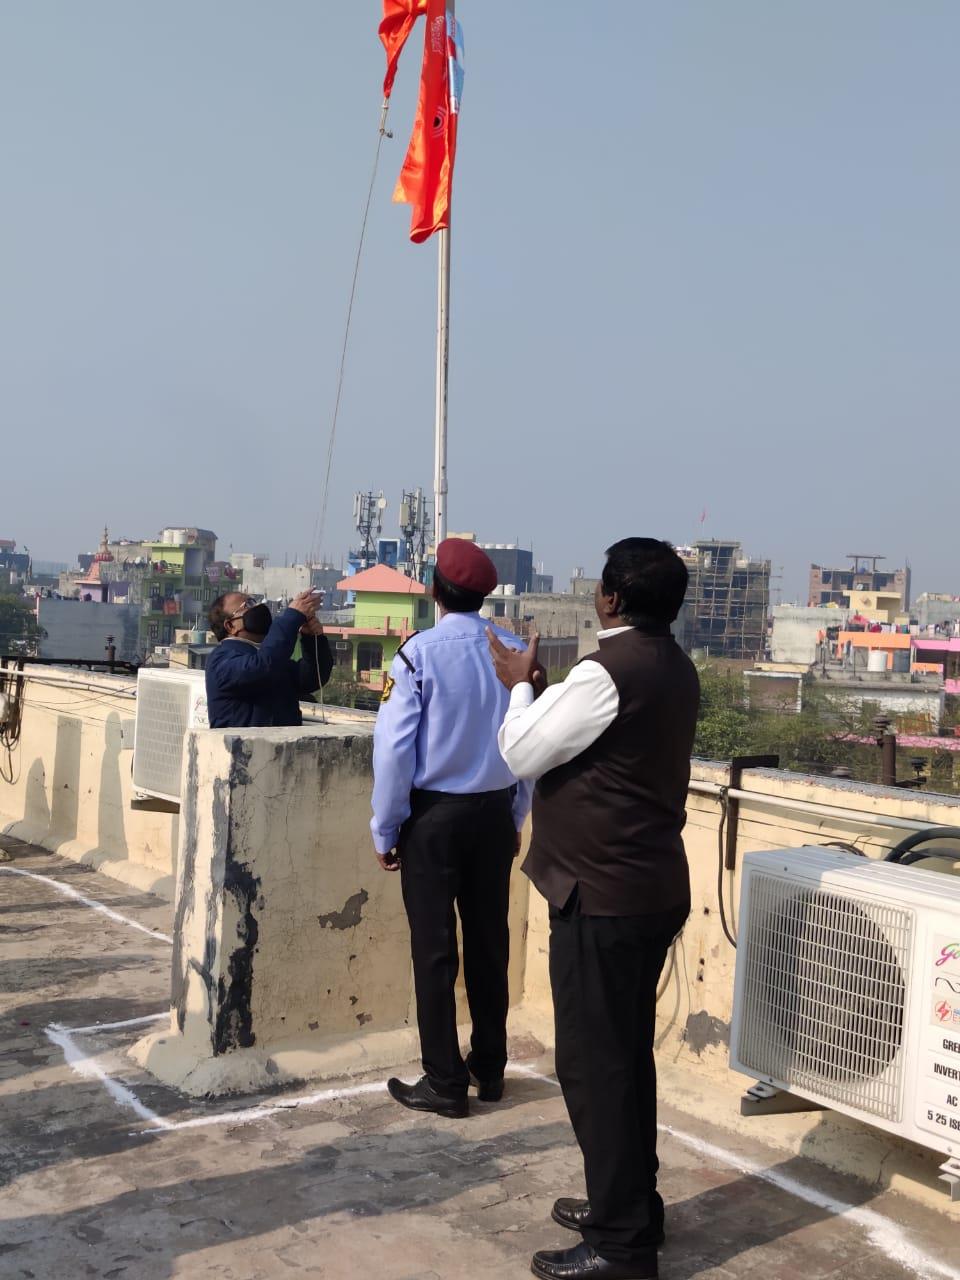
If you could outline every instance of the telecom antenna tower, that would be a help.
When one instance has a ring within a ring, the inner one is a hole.
[[[402,492],[399,514],[399,525],[404,544],[403,561],[413,568],[414,576],[417,581],[423,582],[432,524],[428,501],[424,496],[422,488]]]
[[[361,568],[365,569],[378,563],[377,543],[382,530],[383,513],[388,504],[381,489],[379,494],[361,492],[355,495],[353,513],[355,527],[360,537],[360,546],[357,556]]]

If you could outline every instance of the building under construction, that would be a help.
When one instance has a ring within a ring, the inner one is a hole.
[[[688,568],[690,579],[685,610],[684,644],[688,652],[703,651],[708,656],[751,660],[763,656],[766,639],[771,569],[770,560],[756,560],[743,555],[740,542],[719,540],[697,541],[692,547],[678,549]]]

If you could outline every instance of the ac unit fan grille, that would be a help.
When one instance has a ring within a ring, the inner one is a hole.
[[[913,916],[909,910],[799,885],[767,875],[752,878],[747,937],[741,939],[746,967],[738,1049],[740,1063],[757,1073],[829,1101],[837,1101],[884,1119],[900,1120],[903,1055],[899,1052],[902,1038]]]
[[[179,796],[183,740],[188,724],[191,690],[188,684],[179,681],[141,680],[138,686],[134,787],[169,796]]]

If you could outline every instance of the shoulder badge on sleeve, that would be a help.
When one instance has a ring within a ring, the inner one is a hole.
[[[391,677],[387,677],[380,699],[381,704],[385,703],[389,700],[395,684],[395,679]]]
[[[403,651],[406,644],[420,632],[413,632],[399,647],[397,651],[397,655],[404,663],[413,674],[416,669],[414,665]],[[390,683],[392,689],[392,680]]]

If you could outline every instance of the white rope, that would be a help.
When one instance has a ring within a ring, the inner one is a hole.
[[[368,220],[378,169],[383,139],[392,136],[385,128],[389,101],[385,100],[382,105],[375,156],[363,214],[346,317],[338,374],[336,393],[327,450],[324,480],[321,492],[321,503],[315,524],[311,550],[310,562],[315,563],[321,550],[326,521],[333,456],[343,388],[346,361],[355,299]]]

